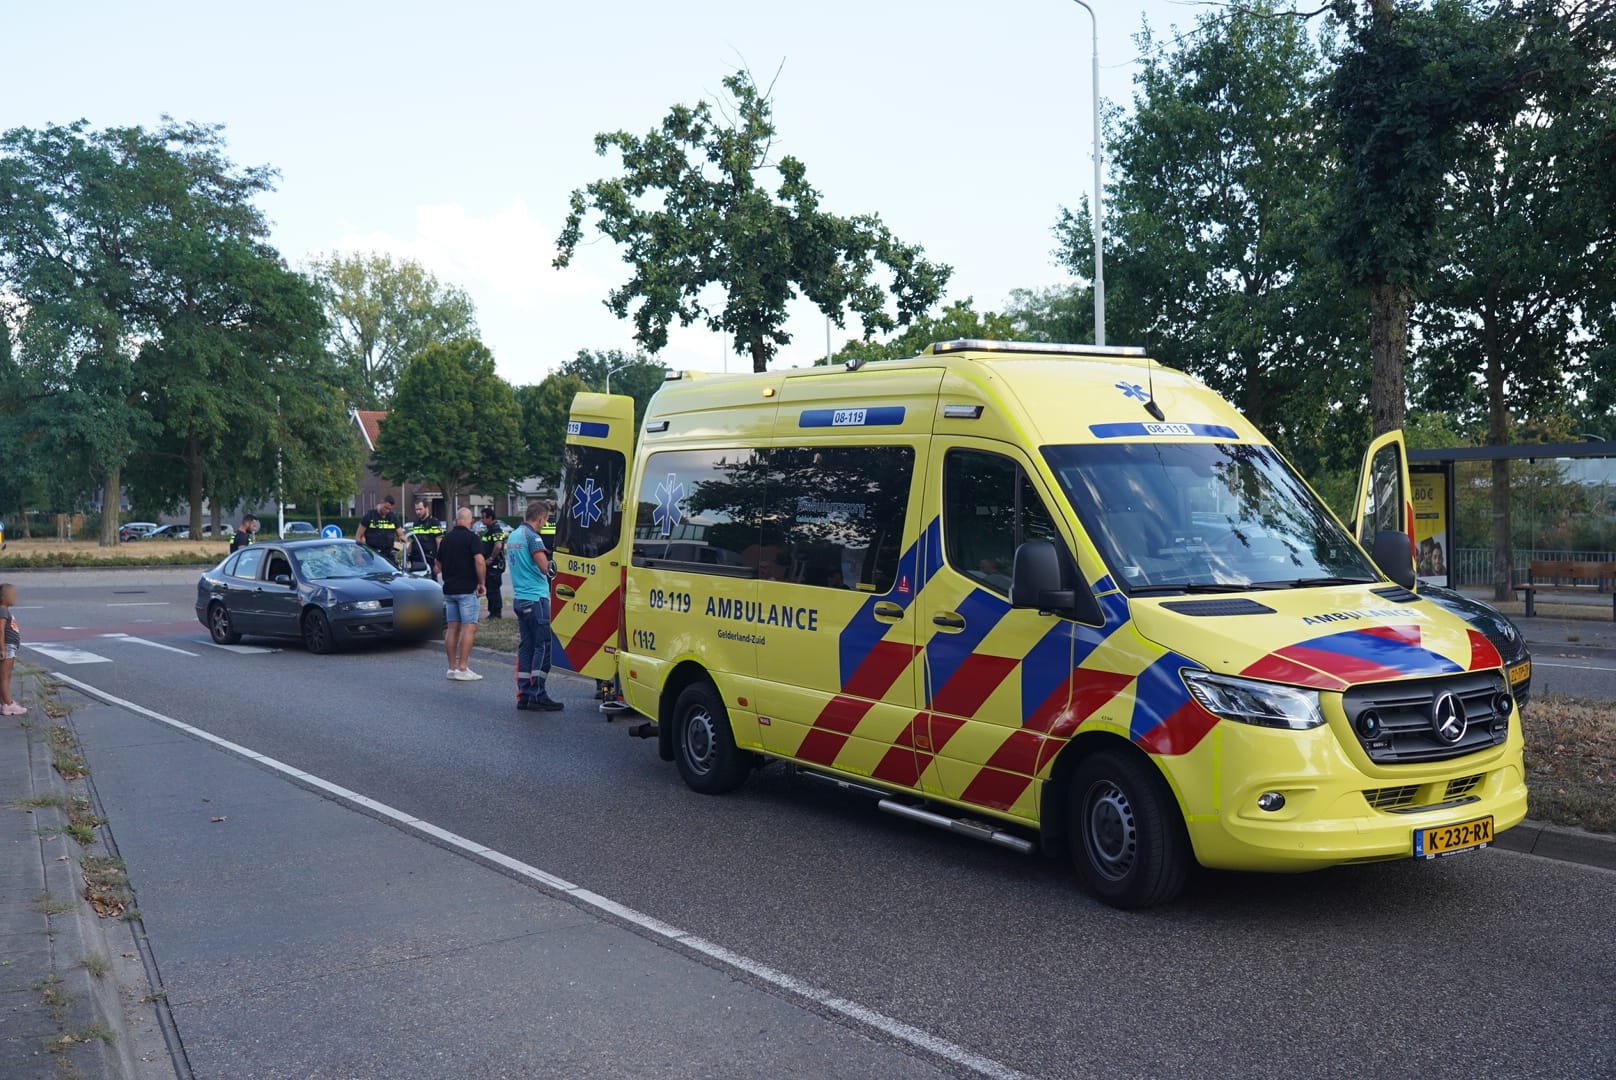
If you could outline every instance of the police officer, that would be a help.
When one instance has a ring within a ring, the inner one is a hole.
[[[243,517],[240,528],[234,532],[229,551],[233,552],[252,544],[258,527],[258,520],[255,515],[247,514]]]
[[[410,523],[410,536],[414,542],[409,560],[412,565],[418,558],[424,561],[429,572],[436,559],[439,542],[446,531],[444,522],[431,516],[430,508],[424,500],[417,500],[414,507],[415,516]],[[418,547],[418,553],[413,549]]]
[[[508,531],[497,519],[492,506],[486,506],[481,511],[480,537],[486,565],[486,576],[488,615],[490,619],[502,618],[503,605],[501,588],[505,569],[505,543],[508,538]]]
[[[395,500],[388,494],[381,499],[379,507],[368,514],[362,519],[356,532],[355,540],[396,565],[395,547],[402,525],[394,510]]]

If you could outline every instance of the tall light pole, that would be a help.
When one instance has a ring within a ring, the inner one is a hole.
[[[609,370],[606,374],[605,383],[605,394],[610,395],[610,382],[612,375],[627,369],[627,364]]]
[[[1094,184],[1094,196],[1091,208],[1095,252],[1094,294],[1095,310],[1095,344],[1103,346],[1105,341],[1103,254],[1102,136],[1101,131],[1097,18],[1093,9],[1085,0],[1073,0],[1090,14],[1093,35],[1092,84]]]

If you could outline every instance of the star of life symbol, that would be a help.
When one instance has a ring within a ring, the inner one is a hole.
[[[676,474],[669,474],[666,480],[658,485],[656,492],[658,503],[653,512],[653,522],[663,537],[668,537],[683,518],[680,503],[686,494],[684,485],[677,478]]]
[[[583,484],[576,486],[573,493],[574,501],[569,514],[585,528],[588,528],[604,517],[603,500],[604,492],[596,484],[592,477]]]
[[[1124,396],[1128,398],[1143,401],[1149,400],[1149,396],[1143,388],[1137,384],[1133,384],[1124,382],[1118,382],[1114,386],[1123,392]]]

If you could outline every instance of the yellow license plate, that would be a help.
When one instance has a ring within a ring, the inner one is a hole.
[[[1515,686],[1529,679],[1531,675],[1531,661],[1527,660],[1511,666],[1508,671],[1508,679],[1511,686]]]
[[[424,609],[405,609],[396,613],[396,621],[399,626],[408,628],[422,626],[429,622],[431,617],[430,613]]]
[[[1494,819],[1491,815],[1453,824],[1417,830],[1414,834],[1414,857],[1428,859],[1484,847],[1493,841],[1494,835]]]

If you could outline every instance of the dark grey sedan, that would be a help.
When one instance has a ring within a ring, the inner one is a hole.
[[[319,540],[254,544],[235,552],[199,578],[195,613],[217,644],[233,644],[245,636],[300,638],[311,652],[328,653],[347,643],[383,639],[424,640],[438,632],[444,614],[440,585],[400,573],[393,565],[352,540]]]

